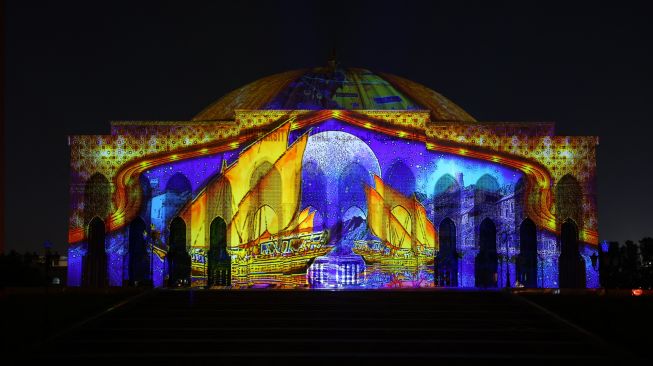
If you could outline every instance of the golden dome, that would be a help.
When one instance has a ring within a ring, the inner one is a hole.
[[[254,110],[308,110],[331,109],[366,110],[430,110],[432,121],[457,121],[472,122],[476,120],[458,106],[440,94],[420,84],[391,74],[381,73],[374,73],[368,70],[359,68],[335,69],[327,67],[295,70],[272,75],[255,81],[231,92],[210,105],[194,117],[194,121],[233,120],[237,109]]]

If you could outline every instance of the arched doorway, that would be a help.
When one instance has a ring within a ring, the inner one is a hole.
[[[250,178],[250,194],[254,194],[255,200],[254,207],[261,207],[266,206],[274,211],[275,217],[279,222],[283,222],[283,190],[281,174],[278,169],[268,162],[263,162],[256,167]]]
[[[302,197],[301,206],[302,208],[311,207],[313,211],[317,211],[321,217],[322,221],[325,221],[324,213],[326,213],[327,201],[325,198],[327,193],[326,177],[315,161],[309,161],[302,166],[302,188],[301,193]]]
[[[579,227],[583,227],[583,203],[584,197],[582,188],[578,180],[568,173],[558,181],[555,188],[555,193],[556,215],[560,222],[571,219],[577,228]]]
[[[439,178],[435,185],[434,192],[434,207],[435,219],[458,215],[460,212],[460,203],[461,199],[460,194],[460,185],[451,174],[446,174]]]
[[[135,286],[148,282],[150,270],[149,269],[150,262],[146,244],[147,233],[146,229],[146,225],[143,219],[138,217],[133,220],[129,227],[129,262],[128,275],[130,285]]]
[[[169,281],[169,286],[178,286],[190,284],[191,268],[191,259],[186,248],[186,225],[183,219],[179,217],[175,217],[170,224],[169,235],[169,251],[167,257],[168,261]]]
[[[475,280],[476,287],[481,288],[497,287],[498,272],[496,238],[496,226],[492,220],[486,217],[481,223],[479,229],[479,252],[476,257],[475,264]]]
[[[456,248],[456,228],[455,223],[451,219],[447,217],[440,224],[438,228],[439,246],[439,250],[436,257],[435,264],[435,285],[441,287],[457,287],[458,283],[457,279],[458,269],[458,256]]]
[[[105,249],[105,223],[98,217],[94,217],[90,222],[88,226],[88,236],[87,251],[86,255],[83,259],[83,285],[89,287],[103,287],[107,285],[107,257]]]
[[[84,189],[84,205],[83,214],[85,223],[89,223],[95,217],[102,219],[106,218],[109,213],[111,204],[111,186],[108,179],[103,175],[99,173],[95,173],[89,178],[85,184]]]
[[[414,174],[410,168],[402,160],[396,160],[390,167],[384,175],[383,179],[385,183],[406,196],[412,196],[415,191],[416,181]]]
[[[575,222],[568,218],[561,226],[561,253],[559,259],[559,288],[586,288],[585,271],[585,264],[579,250],[578,228]]]
[[[226,249],[227,247],[227,230],[226,223],[222,217],[217,217],[211,222],[210,229],[210,247],[208,253],[208,286],[229,286],[231,283],[231,259]]]
[[[168,180],[166,184],[166,189],[165,187],[166,192],[174,192],[180,194],[188,193],[192,191],[192,186],[189,179],[182,173],[178,172],[171,176]]]
[[[338,199],[337,206],[339,207],[338,216],[338,221],[342,221],[345,214],[350,207],[355,206],[362,208],[364,213],[366,213],[367,201],[364,188],[364,184],[371,185],[371,176],[368,170],[359,163],[350,163],[342,171],[338,179]]]
[[[537,241],[536,226],[533,221],[526,217],[521,224],[519,229],[520,237],[520,253],[518,257],[517,270],[517,277],[519,282],[525,287],[537,287]]]

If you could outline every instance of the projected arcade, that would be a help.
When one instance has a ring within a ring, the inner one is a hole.
[[[329,67],[286,72],[255,81],[213,103],[189,122],[113,122],[110,135],[71,135],[71,211],[69,237],[69,286],[205,286],[213,288],[292,288],[365,289],[435,287],[499,288],[504,287],[598,287],[598,272],[592,260],[598,245],[595,186],[595,137],[555,136],[553,123],[480,123],[449,100],[424,86],[393,75]]]

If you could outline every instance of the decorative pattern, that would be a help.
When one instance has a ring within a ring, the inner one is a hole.
[[[537,253],[538,270],[529,274],[540,287],[558,287],[561,223],[570,218],[576,223],[587,285],[596,285],[596,269],[588,264],[598,242],[595,181],[597,136],[555,136],[553,123],[478,122],[444,97],[420,85],[392,75],[381,74],[383,78],[362,69],[352,69],[328,91],[341,109],[317,109],[316,94],[307,99],[296,93],[307,90],[317,75],[298,70],[265,78],[235,91],[208,107],[192,121],[112,122],[110,135],[71,135],[71,210],[69,236],[71,256],[71,285],[79,284],[89,236],[87,224],[94,216],[105,222],[108,283],[119,286],[130,276],[130,242],[137,232],[151,259],[133,263],[151,263],[150,281],[162,286],[169,271],[167,257],[171,221],[176,218],[184,223],[176,234],[189,250],[189,273],[195,284],[246,286],[276,283],[281,286],[346,287],[431,287],[443,279],[435,259],[442,239],[438,237],[439,222],[448,217],[452,230],[455,266],[447,268],[446,281],[460,286],[515,285],[525,277],[517,261],[520,255],[520,223],[526,218],[532,220],[533,253]],[[296,102],[310,109],[275,110],[263,108]],[[148,230],[130,233],[131,224],[139,220]],[[387,109],[360,109],[356,103],[385,105]],[[392,110],[395,103],[429,110]],[[332,80],[321,76],[315,85],[329,85]]]

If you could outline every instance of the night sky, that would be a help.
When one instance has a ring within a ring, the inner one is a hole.
[[[69,154],[66,137],[70,134],[108,134],[111,120],[187,120],[227,92],[264,76],[292,69],[324,65],[335,45],[341,65],[393,73],[423,84],[441,93],[481,121],[555,121],[559,135],[598,135],[599,238],[620,241],[653,235],[653,112],[653,24],[647,4],[620,2],[618,7],[596,8],[586,4],[457,2],[450,4],[398,1],[251,2],[135,2],[54,1],[47,3],[14,0],[5,2],[5,66],[6,249],[37,250],[49,239],[60,252],[65,250],[68,230]]]

